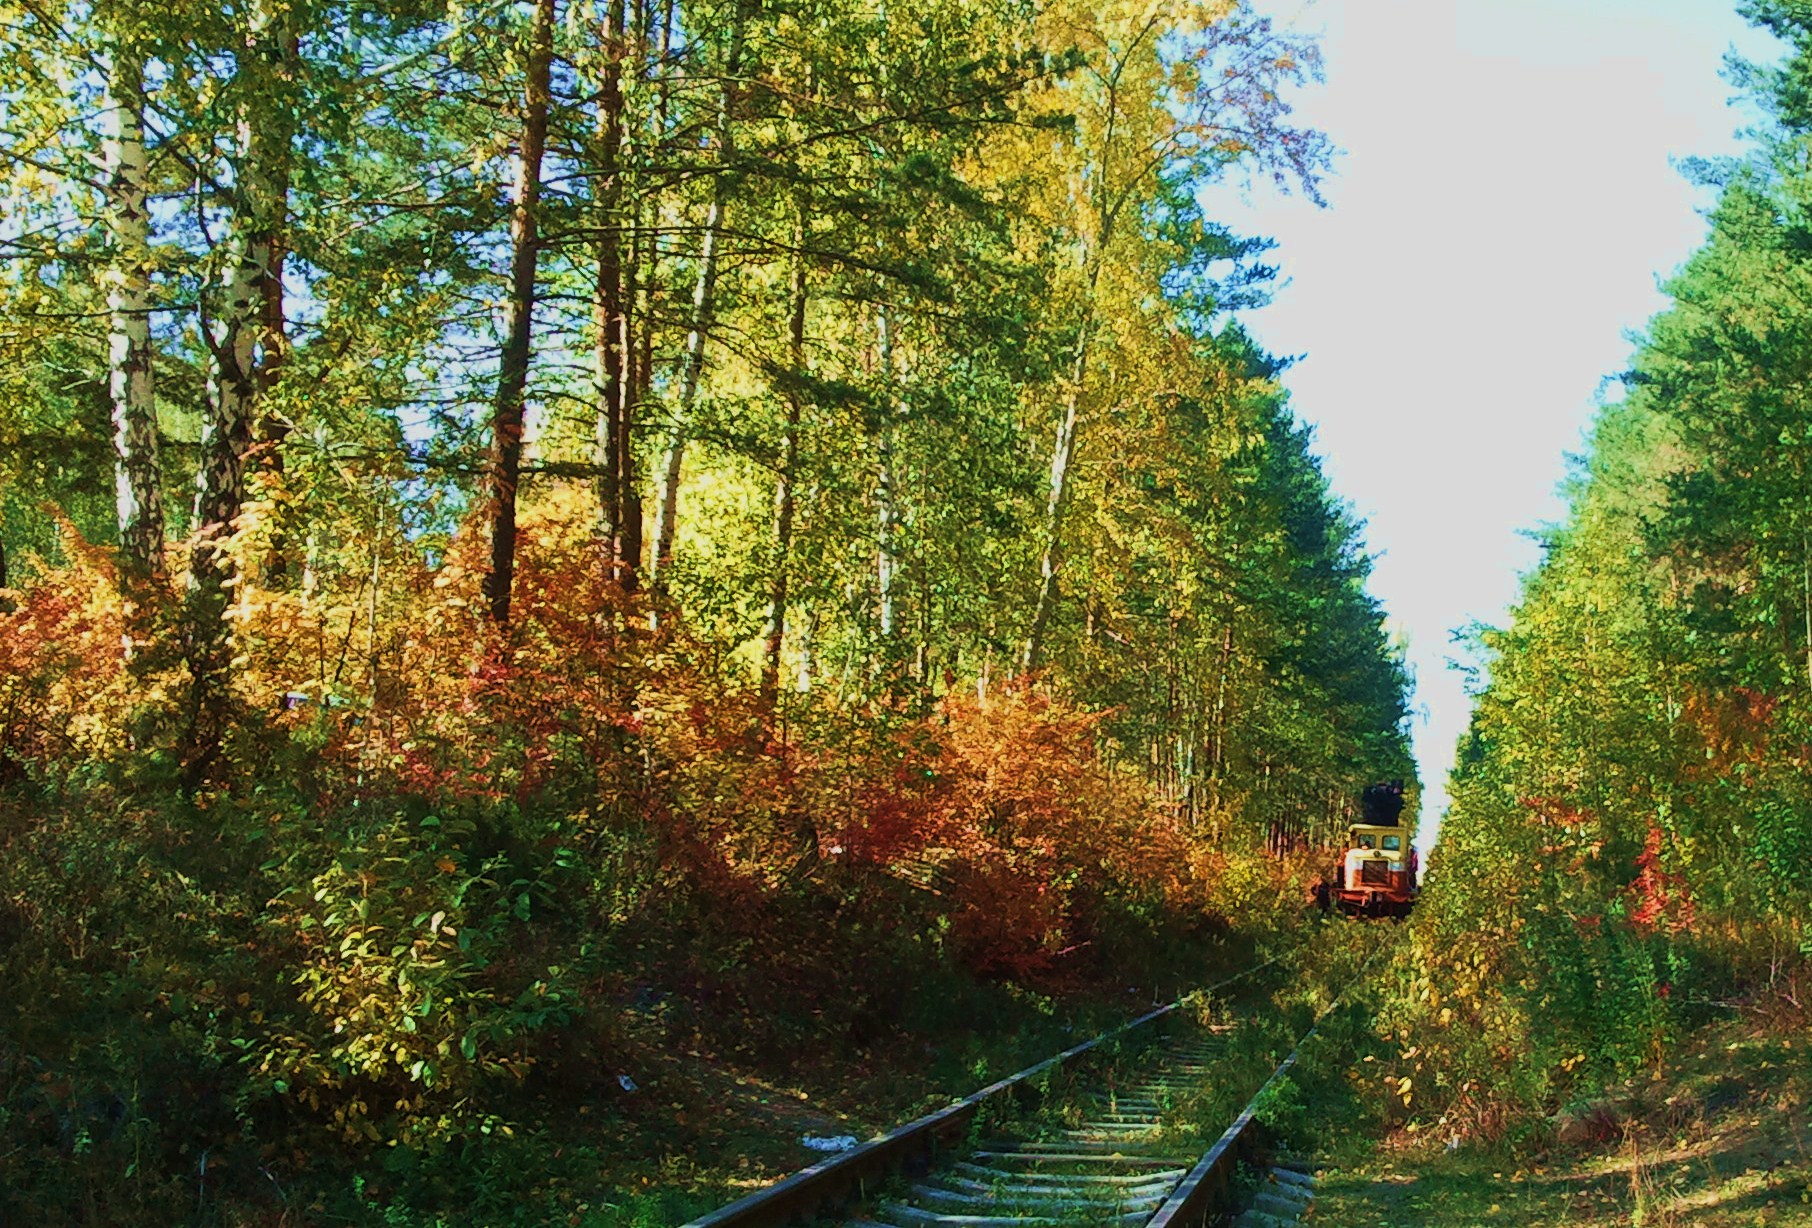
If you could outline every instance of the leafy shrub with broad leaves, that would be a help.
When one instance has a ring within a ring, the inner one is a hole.
[[[300,874],[302,856],[280,867],[303,881],[277,894],[268,923],[282,944],[296,948],[292,970],[303,1026],[267,1036],[253,1072],[273,1094],[293,1094],[303,1105],[328,1112],[336,1128],[375,1140],[385,1135],[371,1119],[372,1099],[404,1106],[398,1137],[409,1140],[422,1129],[452,1130],[465,1123],[434,1108],[434,1101],[466,1096],[486,1077],[525,1078],[533,1064],[532,1038],[571,1020],[577,992],[561,964],[536,965],[532,959],[534,915],[557,897],[576,865],[568,849],[533,867],[517,864],[507,852],[486,855],[475,846],[476,823],[398,808],[361,817],[313,875]]]

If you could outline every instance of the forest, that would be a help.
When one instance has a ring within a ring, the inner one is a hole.
[[[1208,964],[1298,927],[1304,868],[1339,839],[1364,781],[1409,778],[1409,676],[1367,582],[1362,526],[1333,492],[1271,356],[1240,325],[1277,281],[1266,241],[1216,224],[1216,195],[1261,184],[1317,199],[1333,150],[1291,107],[1322,70],[1317,46],[1238,1],[888,0],[241,0],[0,0],[0,982],[0,1218],[51,1224],[633,1223],[634,1189],[714,1145],[694,1101],[639,1093],[632,1073],[676,1054],[778,1079],[813,1055],[896,1071],[970,1040],[1201,983]],[[1620,712],[1633,735],[1720,731],[1719,756],[1665,786],[1793,807],[1795,759],[1763,734],[1798,711],[1771,603],[1800,600],[1805,529],[1758,492],[1656,605],[1619,494],[1590,496],[1628,569],[1594,578],[1617,637],[1587,664],[1608,711],[1630,669],[1670,671],[1674,712]],[[1623,432],[1653,439],[1671,412],[1696,440],[1767,393],[1710,379],[1690,355],[1727,344],[1717,287],[1793,262],[1793,188],[1784,169],[1733,174],[1722,239],[1693,274],[1712,304],[1671,325]],[[1734,867],[1742,850],[1628,817],[1664,788],[1652,773],[1601,801],[1544,784],[1569,806],[1618,807],[1541,839],[1644,838],[1654,907],[1591,937],[1613,953],[1665,945],[1687,899],[1672,888],[1676,851]],[[1741,653],[1652,663],[1655,616],[1681,646],[1709,618]],[[1791,926],[1795,846],[1777,824],[1770,915]],[[1794,452],[1783,436],[1705,460],[1733,470]],[[1701,918],[1750,903],[1694,892]]]
[[[1405,1107],[1426,1125],[1472,1137],[1529,1136],[1558,1108],[1662,1063],[1710,1023],[1740,1017],[1788,1039],[1803,1035],[1812,935],[1812,404],[1812,9],[1786,0],[1749,0],[1743,13],[1780,40],[1787,54],[1778,66],[1732,62],[1731,79],[1763,116],[1740,159],[1686,162],[1683,170],[1716,194],[1705,243],[1665,286],[1671,304],[1644,330],[1573,467],[1566,520],[1543,531],[1543,555],[1506,627],[1475,629],[1475,709],[1452,775],[1453,801],[1387,1018],[1417,1042],[1399,1062]]]

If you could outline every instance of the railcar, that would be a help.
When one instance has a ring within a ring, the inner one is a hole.
[[[1349,826],[1347,843],[1329,881],[1325,879],[1315,893],[1324,908],[1336,905],[1348,915],[1371,917],[1403,917],[1411,911],[1418,891],[1419,859],[1413,844],[1414,830],[1402,823],[1403,789],[1400,780],[1370,786],[1363,792],[1361,821]]]

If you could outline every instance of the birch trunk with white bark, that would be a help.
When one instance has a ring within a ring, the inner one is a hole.
[[[897,540],[896,474],[894,448],[894,426],[897,410],[894,383],[894,338],[891,318],[886,306],[877,310],[878,347],[884,392],[876,440],[876,488],[877,578],[880,635],[885,645],[891,645],[896,633],[896,613],[895,590],[898,571]]]
[[[183,624],[183,646],[191,677],[190,724],[185,750],[185,779],[193,785],[217,752],[227,704],[231,638],[227,607],[239,573],[230,542],[245,501],[247,472],[259,431],[259,405],[266,386],[274,378],[282,341],[270,333],[273,323],[281,330],[281,235],[285,225],[293,123],[284,76],[294,38],[270,4],[254,4],[234,80],[241,96],[236,121],[231,220],[208,342],[211,358],[196,480],[193,533]]]
[[[1047,492],[1047,505],[1043,524],[1039,591],[1021,662],[1022,671],[1029,673],[1040,668],[1049,624],[1059,596],[1058,580],[1063,521],[1069,495],[1073,462],[1076,452],[1083,390],[1089,353],[1092,318],[1084,318],[1073,352],[1072,372],[1053,450]]]
[[[134,49],[115,47],[103,63],[106,93],[103,105],[104,211],[110,258],[105,276],[108,314],[108,390],[113,428],[117,522],[120,536],[120,577],[128,609],[135,609],[148,598],[147,589],[164,578],[164,515],[155,396],[148,165],[144,126],[144,63]],[[129,626],[125,651],[132,656],[136,631]]]

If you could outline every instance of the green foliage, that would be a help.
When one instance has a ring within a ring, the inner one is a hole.
[[[640,1222],[675,1210],[657,1197],[578,1198],[569,1177],[627,1138],[680,1155],[707,1136],[615,1079],[631,1058],[712,1052],[772,1069],[812,1052],[861,1060],[935,1035],[938,1094],[1018,1047],[1056,1045],[1055,1018],[1086,997],[1118,1005],[1186,987],[1232,929],[1238,950],[1300,938],[1301,873],[1365,779],[1408,774],[1406,673],[1367,585],[1361,530],[1337,501],[1266,357],[1234,320],[1270,283],[1264,242],[1229,233],[1202,212],[1202,185],[1258,170],[1314,195],[1329,146],[1291,118],[1289,97],[1320,70],[1315,46],[1236,2],[1146,8],[1076,3],[550,4],[519,4],[305,0],[213,7],[45,2],[0,19],[0,191],[10,224],[0,317],[0,969],[24,1010],[0,1023],[0,1115],[25,1141],[0,1149],[0,1207],[23,1218],[118,1223],[342,1216],[353,1222]],[[553,66],[540,104],[530,34],[551,24]],[[549,151],[536,184],[524,150],[541,115]],[[526,430],[502,412],[526,363]],[[506,620],[488,582],[510,574]]]
[[[556,965],[538,969],[522,958],[535,914],[582,887],[571,850],[557,850],[552,860],[534,867],[520,865],[507,851],[485,856],[474,848],[480,829],[473,821],[404,814],[368,819],[339,834],[332,863],[311,875],[293,860],[271,867],[280,881],[300,879],[299,885],[279,893],[270,922],[284,946],[301,947],[292,966],[298,1002],[307,1012],[304,1029],[270,1038],[255,1067],[274,1095],[293,1094],[309,1108],[323,1108],[323,1093],[361,1085],[387,1090],[414,1085],[458,1095],[486,1077],[527,1075],[533,1036],[569,1022],[573,1011],[569,969]],[[363,1098],[335,1097],[331,1115],[337,1127],[379,1138]],[[431,1117],[402,1127],[400,1141],[461,1124]]]
[[[1673,301],[1639,340],[1621,400],[1604,407],[1571,485],[1568,519],[1544,534],[1545,555],[1506,628],[1478,632],[1474,644],[1488,671],[1454,776],[1453,805],[1413,928],[1416,957],[1399,979],[1390,1019],[1419,1044],[1418,1081],[1435,1092],[1426,1109],[1455,1131],[1499,1134],[1660,1058],[1711,1002],[1752,995],[1768,1010],[1771,986],[1797,981],[1808,917],[1807,729],[1812,718],[1812,499],[1806,467],[1812,349],[1804,158],[1806,14],[1796,5],[1754,4],[1751,12],[1794,49],[1781,68],[1738,72],[1777,118],[1748,167],[1726,173],[1708,241],[1668,286]]]

